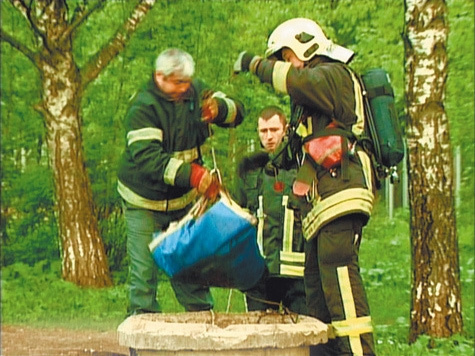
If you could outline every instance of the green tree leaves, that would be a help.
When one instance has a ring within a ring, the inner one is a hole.
[[[278,95],[250,75],[231,76],[232,64],[240,51],[247,50],[262,55],[265,51],[268,34],[281,22],[293,17],[309,17],[318,21],[333,40],[358,52],[351,66],[359,70],[382,65],[390,74],[398,101],[398,112],[404,112],[403,46],[401,34],[404,22],[403,3],[389,0],[346,0],[318,2],[308,0],[295,2],[282,0],[264,1],[194,0],[159,1],[150,12],[123,52],[113,60],[97,79],[88,86],[82,98],[83,138],[88,172],[91,179],[94,198],[100,219],[111,219],[109,212],[120,209],[120,201],[116,191],[116,165],[125,141],[122,124],[129,100],[138,88],[151,74],[155,59],[159,52],[169,47],[180,47],[192,53],[197,65],[197,75],[214,87],[241,99],[246,106],[247,116],[242,125],[232,131],[215,128],[215,137],[212,143],[216,148],[218,163],[226,180],[230,184],[233,178],[232,158],[245,151],[252,140],[257,144],[256,121],[259,110],[265,105],[279,105],[289,113],[289,99]],[[51,205],[52,189],[48,182],[51,176],[47,155],[43,144],[45,132],[41,118],[33,107],[39,101],[40,81],[36,68],[15,50],[2,43],[1,128],[2,214],[13,207],[18,211],[14,216],[5,213],[6,220],[2,228],[9,237],[9,241],[4,247],[5,256],[13,244],[40,238],[31,231],[38,231],[38,225],[42,220],[46,225],[43,230],[55,235],[49,224],[54,218]],[[473,7],[470,1],[458,1],[448,0],[451,31],[449,38],[450,73],[448,78],[447,109],[451,122],[452,137],[462,145],[464,168],[463,182],[467,195],[473,184]],[[74,55],[81,68],[89,56],[100,49],[116,28],[130,12],[135,2],[125,1],[107,1],[102,10],[94,13],[77,33],[73,41],[77,46]],[[37,40],[31,36],[25,20],[14,10],[9,2],[2,1],[2,29],[13,32],[29,45]],[[117,251],[111,240],[123,241],[119,227],[111,227],[112,222],[102,223],[110,233],[104,238],[108,252]],[[70,17],[78,12],[82,1],[68,1]],[[33,217],[41,202],[43,211],[42,217]],[[466,211],[473,214],[473,198]],[[19,209],[19,204],[25,204],[30,210]],[[37,226],[28,230],[24,226]],[[28,179],[33,174],[37,179]],[[116,261],[123,261],[120,255]],[[48,223],[43,220],[47,215]]]

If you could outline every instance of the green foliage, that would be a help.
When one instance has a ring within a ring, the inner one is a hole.
[[[116,191],[116,166],[125,141],[122,123],[130,97],[151,74],[156,56],[166,47],[180,47],[190,52],[196,61],[197,75],[214,87],[242,100],[246,107],[247,117],[242,125],[233,130],[215,129],[215,136],[205,153],[207,166],[212,166],[209,149],[213,145],[226,184],[232,185],[234,160],[247,150],[252,141],[258,146],[255,120],[260,109],[267,105],[280,105],[289,114],[289,99],[279,95],[250,75],[231,76],[232,64],[238,53],[244,49],[261,55],[265,52],[267,36],[277,24],[293,17],[309,17],[318,20],[329,37],[358,53],[351,65],[358,70],[379,66],[388,70],[395,88],[398,111],[404,113],[404,51],[401,34],[404,26],[404,3],[390,0],[286,1],[175,0],[158,2],[126,47],[86,90],[82,98],[83,144],[101,231],[110,265],[117,287],[103,290],[84,290],[60,280],[59,247],[54,211],[52,175],[44,142],[45,129],[42,118],[32,107],[40,100],[41,83],[37,71],[25,57],[5,43],[1,44],[1,100],[2,258],[2,314],[4,322],[49,323],[56,325],[71,318],[76,326],[89,325],[90,315],[94,323],[116,324],[124,317],[127,298],[126,278],[127,274],[126,237],[119,196]],[[466,354],[473,345],[474,295],[473,291],[474,135],[474,61],[474,16],[473,1],[448,0],[450,33],[448,46],[449,64],[446,104],[453,143],[460,145],[463,165],[461,195],[461,204],[457,211],[464,320],[467,335],[442,341],[421,337],[415,345],[406,345],[410,304],[410,253],[407,211],[398,212],[395,220],[389,221],[380,203],[366,230],[361,251],[361,264],[376,326],[377,347],[380,355],[425,355]],[[94,13],[79,30],[74,40],[74,54],[80,68],[107,42],[127,16],[134,1],[108,1],[102,10]],[[2,29],[14,34],[31,48],[36,41],[23,18],[8,2],[2,1]],[[160,284],[159,299],[164,311],[181,311],[167,280]],[[227,289],[213,289],[217,310],[226,310],[229,293]],[[231,311],[243,311],[242,296],[237,292],[232,295]],[[83,1],[68,1],[72,15]]]
[[[106,253],[108,260],[109,268],[112,273],[114,282],[119,284],[125,282],[127,278],[129,260],[126,251],[126,231],[125,220],[120,207],[109,205],[103,205],[99,215],[101,218],[99,221],[99,226]]]
[[[10,264],[14,262],[23,262],[31,264],[43,259],[57,259],[59,254],[58,250],[56,220],[53,211],[53,190],[52,173],[47,163],[48,154],[45,150],[44,127],[39,114],[32,108],[40,99],[40,83],[37,71],[23,55],[2,42],[1,47],[2,60],[1,67],[1,128],[1,179],[2,183],[1,206],[1,227],[2,265]],[[6,11],[11,5],[2,1],[2,28],[14,33],[29,46],[33,40],[23,31],[26,22],[17,12]]]
[[[99,328],[104,327],[111,329],[111,323],[118,324],[124,317],[126,313],[125,307],[127,298],[127,288],[123,285],[106,289],[83,289],[71,283],[60,279],[60,262],[41,261],[32,267],[19,263],[14,264],[2,270],[2,323],[26,323],[40,326],[44,325],[48,326],[55,325],[67,327],[73,325],[80,328],[94,324]]]
[[[475,75],[474,48],[474,8],[473,1],[449,1],[449,24],[450,28],[448,52],[449,58],[449,75],[447,81],[447,104],[446,108],[449,119],[452,144],[460,149],[463,170],[461,176],[462,184],[460,193],[461,205],[458,210],[458,230],[465,230],[469,229],[473,235],[473,225],[474,199],[473,188],[475,183],[474,178],[475,136],[474,105],[474,79]]]
[[[473,355],[474,346],[473,341],[460,335],[457,335],[447,339],[435,339],[424,335],[418,338],[418,339],[415,343],[410,345],[406,342],[405,338],[398,335],[396,331],[389,331],[384,338],[386,340],[378,340],[379,342],[378,347],[377,345],[378,354],[383,355],[419,356],[430,355],[446,356],[449,355],[468,356]]]
[[[404,22],[404,4],[385,0],[360,0],[357,4],[351,1],[323,2],[306,1],[290,2],[284,0],[245,2],[236,1],[180,0],[172,2],[158,2],[126,47],[87,89],[82,98],[83,136],[86,159],[98,215],[105,234],[106,245],[113,241],[123,243],[124,239],[119,226],[113,228],[108,220],[110,212],[120,209],[120,199],[116,191],[116,166],[125,141],[122,124],[129,100],[140,85],[150,76],[156,56],[165,48],[173,46],[184,48],[194,56],[197,67],[197,75],[214,87],[241,99],[246,106],[247,118],[239,128],[232,130],[216,129],[213,144],[216,151],[218,163],[227,184],[231,185],[234,178],[232,162],[249,148],[251,142],[258,147],[255,119],[259,110],[266,105],[280,105],[289,113],[288,97],[277,95],[267,86],[259,84],[257,79],[249,75],[231,76],[231,69],[234,59],[240,51],[247,50],[262,55],[266,47],[266,39],[276,25],[283,21],[296,16],[313,18],[320,22],[330,38],[358,52],[351,66],[359,70],[380,65],[387,69],[394,84],[399,112],[403,112],[403,48],[401,34]],[[41,118],[31,107],[39,100],[40,82],[36,71],[23,55],[2,42],[2,158],[3,205],[11,206],[9,190],[18,185],[18,165],[10,165],[21,149],[27,151],[25,165],[44,167],[36,169],[48,177],[44,141],[44,129]],[[463,174],[463,208],[459,213],[473,216],[473,194],[469,194],[473,183],[473,81],[464,79],[473,77],[473,62],[471,57],[473,46],[473,8],[469,2],[449,1],[449,18],[452,31],[449,39],[450,71],[447,106],[454,141],[462,144],[464,169]],[[103,9],[92,14],[74,37],[74,55],[80,67],[107,42],[130,12],[133,2],[107,2]],[[35,42],[23,19],[7,2],[2,2],[2,27],[30,45]],[[123,259],[116,246],[105,246],[112,253],[118,252],[117,256],[108,256],[113,263],[112,270],[123,267]],[[69,5],[71,17],[84,2],[73,0]],[[4,223],[12,230],[17,227],[9,220]],[[29,218],[20,214],[17,219],[24,219],[27,226]],[[22,236],[27,241],[34,237]],[[207,165],[212,164],[208,154]]]
[[[55,217],[53,212],[52,189],[53,191],[51,172],[45,167],[32,165],[25,167],[23,172],[15,171],[16,183],[9,189],[5,189],[1,196],[2,202],[2,265],[7,265],[16,262],[22,262],[30,264],[46,259],[57,259],[59,255],[59,244]]]
[[[459,234],[460,260],[464,333],[447,339],[434,339],[427,336],[421,336],[413,345],[408,345],[409,316],[411,299],[411,254],[409,224],[409,211],[402,209],[398,209],[393,219],[389,220],[387,214],[380,204],[364,230],[360,256],[361,269],[370,305],[373,322],[375,326],[375,338],[378,354],[385,355],[473,355],[474,339],[474,325],[473,321],[474,309],[474,292],[473,288],[474,272],[474,260],[473,253],[474,249],[473,232]]]

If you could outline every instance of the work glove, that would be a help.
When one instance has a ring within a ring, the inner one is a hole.
[[[315,170],[309,160],[305,160],[302,166],[298,169],[296,177],[292,188],[293,194],[299,197],[305,197],[309,193],[315,178]]]
[[[204,196],[212,202],[215,201],[219,193],[221,186],[218,177],[202,166],[192,162],[191,166],[190,185],[195,188],[196,188],[199,194]]]
[[[263,151],[259,151],[259,152],[252,154],[254,155],[243,157],[243,158],[238,165],[238,174],[241,176],[252,170],[258,169],[266,165],[266,164],[269,160],[269,155],[268,153]]]
[[[212,123],[218,114],[218,112],[219,108],[217,99],[212,96],[213,92],[211,91],[207,91],[203,94],[202,98],[201,109],[201,115],[202,121],[209,123]]]
[[[239,74],[241,72],[245,72],[249,71],[254,74],[255,74],[257,67],[260,62],[262,58],[259,56],[257,56],[245,51],[244,51],[239,54],[237,59],[234,64],[233,69],[233,70],[235,74]]]

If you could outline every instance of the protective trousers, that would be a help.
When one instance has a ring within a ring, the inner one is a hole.
[[[328,343],[312,347],[310,355],[375,355],[373,332],[368,303],[359,269],[358,256],[363,224],[362,219],[359,215],[354,214],[339,218],[322,227],[316,236],[307,242],[305,254],[305,287],[309,314],[333,326],[336,338],[330,339]]]
[[[153,211],[135,207],[127,203],[123,204],[127,228],[127,249],[130,262],[129,277],[130,289],[128,315],[132,314],[152,312],[159,312],[161,311],[156,298],[158,283],[158,268],[153,259],[148,246],[152,239],[153,233],[161,230],[167,227],[171,221],[178,220],[186,214],[186,209],[170,212],[163,212]],[[181,283],[172,279],[171,283],[178,301],[184,307],[186,311],[191,311],[208,310],[213,308],[213,300],[209,288],[205,286]]]

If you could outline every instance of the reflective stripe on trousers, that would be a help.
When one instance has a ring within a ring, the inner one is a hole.
[[[302,277],[304,272],[304,253],[300,252],[295,252],[292,250],[294,235],[294,211],[288,207],[288,203],[289,197],[286,195],[282,195],[282,205],[284,209],[283,234],[282,239],[282,249],[280,252],[280,275],[287,276]],[[264,251],[264,236],[265,214],[265,210],[263,204],[263,196],[259,194],[258,201],[259,203],[257,213],[258,221],[257,236],[257,240],[261,255],[265,256]]]
[[[339,355],[374,355],[374,346],[369,308],[362,280],[359,271],[358,256],[362,227],[362,222],[359,215],[350,215],[335,220],[323,227],[315,238],[307,242],[306,249],[305,282],[307,301],[310,315],[332,325],[336,336],[333,349]]]

